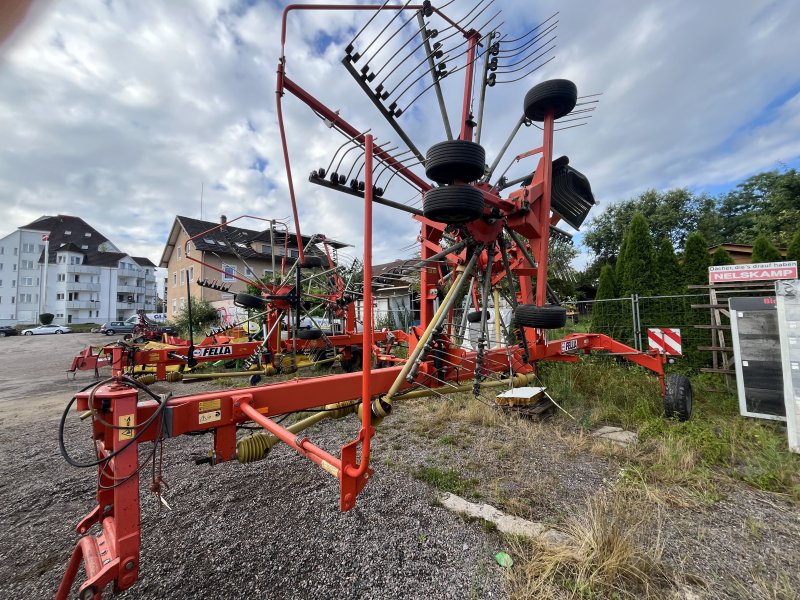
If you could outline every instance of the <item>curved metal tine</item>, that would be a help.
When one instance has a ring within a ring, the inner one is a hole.
[[[585,115],[585,116],[573,118],[574,119],[561,119],[555,122],[558,124],[569,122],[585,120],[589,119],[593,117],[593,115]],[[570,115],[572,114],[571,112]]]
[[[330,170],[336,157],[341,150],[349,143],[354,143],[356,138],[364,135],[370,132],[371,127],[355,136],[348,136],[344,143],[341,144],[333,155],[331,159],[327,168],[326,173],[330,172]]]
[[[426,75],[428,71],[425,71],[408,85],[400,94],[395,97],[395,102],[399,100],[411,87]],[[447,73],[449,75],[456,73],[472,65],[478,58],[482,57],[482,53],[476,53],[475,58],[469,63],[458,67]],[[467,54],[469,50],[468,47],[451,57],[449,54],[443,57],[442,61],[446,62],[460,57]],[[493,19],[500,15],[502,11],[498,10],[484,25],[481,29],[489,25]],[[405,112],[419,96],[418,96],[401,112]],[[389,93],[393,94],[404,80]],[[487,6],[491,5],[495,0],[491,0]],[[413,69],[406,77],[406,78],[413,73]],[[423,92],[430,88],[432,86],[428,86]],[[486,48],[484,52],[489,51]],[[447,53],[452,50],[446,50]],[[475,17],[480,16],[475,14]]]
[[[426,39],[430,39],[434,36],[426,35],[422,35],[423,39],[401,60],[399,64],[390,71],[379,83],[379,88],[384,85],[390,76],[396,71],[424,45]],[[376,74],[376,78],[384,68],[390,64],[396,58],[400,56],[399,50]],[[437,36],[443,32],[453,28],[452,24],[437,32]],[[416,32],[408,41],[407,43],[416,39]]]
[[[513,83],[524,79],[544,66],[556,58],[556,56],[554,55],[539,65],[535,67],[523,75],[517,78],[505,81],[496,81],[496,84],[500,84]]]
[[[457,22],[459,26],[466,28],[478,16],[496,0],[481,0],[461,19]],[[428,60],[429,55],[427,53],[422,61],[412,68],[394,87],[387,97],[393,94],[403,83],[409,76]],[[424,45],[424,40],[414,48],[408,56],[389,73],[388,73],[380,83],[382,86],[390,76],[405,63],[405,60],[409,59],[418,49]],[[439,39],[439,43],[444,44],[442,43],[460,33],[458,29],[455,29],[453,25],[448,26],[438,33],[441,33],[449,29],[454,29],[454,31],[446,36]],[[467,23],[462,25],[462,21],[467,17],[485,2],[489,2]],[[441,49],[444,55],[447,50]]]
[[[563,127],[554,128],[554,131],[561,131],[586,125],[588,124],[584,122],[576,125],[574,125]]]
[[[395,11],[394,15],[378,33],[369,44],[360,54],[365,57],[367,53],[388,28],[402,13],[411,2],[413,0],[406,0],[401,9]],[[374,60],[384,46],[409,22],[410,18],[390,37],[384,44],[372,57],[367,59],[365,65],[369,65],[370,60]]]
[[[528,59],[532,54],[536,52],[548,43],[552,42],[557,36],[554,35],[553,37],[547,40],[537,47],[530,48],[534,45],[547,35],[548,35],[554,32],[555,28],[549,29],[543,32],[531,41],[531,46],[529,46],[524,50],[503,58],[510,59],[525,54],[523,58],[503,65],[504,68],[518,65]]]
[[[553,37],[547,40],[539,47],[532,51],[532,53],[542,50],[540,53],[533,57],[520,67],[506,70],[498,69],[498,74],[508,74],[520,71],[526,68],[555,48],[556,44],[552,42],[558,37],[554,35]],[[542,47],[547,44],[553,44],[543,50]],[[527,60],[531,56],[530,54],[523,60]],[[514,63],[515,65],[520,63]],[[507,66],[513,66],[512,64]]]
[[[338,173],[340,170],[345,157],[353,150],[356,149],[361,149],[362,147],[361,145],[355,144],[354,145],[346,150],[342,155],[338,163],[337,162],[336,172]]]
[[[428,85],[401,110],[401,114],[405,112],[421,97],[429,90],[436,85],[436,80]],[[476,53],[475,57],[472,62],[460,66],[448,72],[446,76],[454,74],[465,69],[475,63],[475,61],[483,57],[483,55],[489,50],[487,49],[482,53]],[[425,73],[423,75],[417,78],[398,95],[395,99],[395,101],[399,100],[414,84],[424,77]],[[455,59],[462,55],[467,54],[468,49],[454,56]],[[443,61],[452,60],[448,55],[442,59]],[[502,11],[498,11],[492,18],[496,18],[500,13]],[[505,22],[501,22],[498,27],[502,26]],[[440,80],[444,78],[444,76],[440,78]]]
[[[390,169],[390,165],[385,162],[383,167],[374,179],[376,186],[379,181],[380,177],[382,177],[386,170]],[[403,163],[404,159],[399,159],[406,154],[412,154],[412,150],[408,150],[399,154],[394,157],[397,161],[405,167],[408,166]]]
[[[507,40],[506,43],[513,43],[521,40],[525,38],[542,27],[557,16],[560,12],[556,12],[548,18],[541,22],[522,36],[518,38]],[[505,50],[501,49],[499,54],[503,54],[511,52],[515,52],[526,47],[530,44],[530,40],[514,48],[510,48]],[[548,25],[547,30],[558,24],[558,20],[553,24]]]
[[[384,191],[386,191],[387,190],[389,185],[394,177],[400,173],[396,170],[395,169],[387,182],[384,186]],[[408,167],[412,167],[421,164],[425,161],[416,161],[414,162],[404,166]]]
[[[346,182],[349,181],[353,170],[355,166],[361,159],[365,154],[365,152],[359,154],[353,162],[350,168],[346,177]],[[360,168],[359,171],[356,176],[356,179],[360,173]]]
[[[351,52],[354,48],[354,44],[357,39],[378,15],[382,10],[389,2],[391,0],[384,0],[383,4],[380,6],[356,34],[350,42],[346,48],[346,52]]]
[[[574,110],[567,114],[571,115],[593,112],[594,111],[596,107],[591,107],[589,108],[582,109],[576,110]]]

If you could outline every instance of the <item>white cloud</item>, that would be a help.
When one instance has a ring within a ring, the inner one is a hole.
[[[200,216],[200,186],[204,183],[203,216],[210,220],[244,213],[279,219],[292,214],[275,113],[275,73],[280,46],[280,8],[273,2],[212,1],[185,3],[70,0],[45,3],[0,51],[0,128],[5,142],[0,150],[0,204],[8,230],[45,214],[64,213],[83,217],[128,252],[158,260],[174,215]],[[617,1],[594,5],[549,1],[536,4],[498,0],[504,30],[512,39],[559,10],[556,59],[525,81],[488,89],[483,141],[491,162],[522,110],[522,98],[529,87],[546,78],[565,77],[575,80],[581,93],[604,92],[589,125],[557,134],[555,152],[569,154],[572,164],[589,177],[598,198],[604,204],[633,195],[642,189],[725,184],[800,157],[800,103],[796,62],[800,4],[787,0],[761,5],[742,0],[687,4],[673,0],[652,4]],[[360,129],[373,127],[380,144],[395,144],[397,139],[340,63],[344,44],[368,18],[368,13],[314,11],[290,15],[287,41],[287,74]],[[287,94],[283,102],[302,229],[356,244],[358,256],[363,232],[361,201],[308,183],[308,172],[328,163],[343,139]],[[374,248],[376,262],[398,258],[414,240],[418,229],[407,215],[376,206]],[[445,135],[431,91],[400,119],[422,152]],[[451,123],[459,121],[464,71],[443,80]],[[515,154],[539,145],[539,131],[525,127],[500,165],[501,171]],[[396,55],[407,37],[405,30],[384,48],[376,43],[368,54]],[[413,190],[394,179],[385,196],[402,201],[412,198]],[[457,18],[470,10],[473,4],[458,0],[444,10]],[[536,164],[529,159],[508,172],[513,177]],[[368,40],[385,21],[367,28],[361,40]],[[402,100],[407,101],[421,89],[419,81]],[[491,6],[474,24],[485,22],[495,9]],[[397,70],[408,71],[417,58]],[[252,166],[263,159],[263,172]]]

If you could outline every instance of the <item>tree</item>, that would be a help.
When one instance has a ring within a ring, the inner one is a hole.
[[[591,317],[591,327],[594,332],[607,334],[613,336],[618,319],[617,311],[614,310],[614,303],[601,301],[617,298],[617,292],[614,271],[611,265],[606,264],[602,267],[600,275],[596,298],[596,302],[593,305]]]
[[[753,247],[751,263],[762,263],[779,261],[783,258],[777,248],[772,244],[767,236],[763,232],[757,237]]]
[[[708,253],[706,240],[702,234],[696,232],[689,235],[685,245],[683,262],[684,280],[687,285],[703,285],[708,283],[708,268],[710,265],[710,259]]]
[[[652,295],[656,289],[657,285],[656,256],[653,242],[646,219],[642,213],[638,212],[634,215],[626,234],[623,243],[624,251],[620,256],[617,268],[617,283],[620,295],[627,296],[635,293],[642,295]]]
[[[793,238],[788,248],[787,253],[787,260],[792,260],[797,261],[800,265],[800,229],[798,229]]]
[[[672,243],[668,238],[663,240],[659,246],[657,261],[658,279],[658,286],[657,293],[664,295],[673,295],[685,293],[685,288],[682,269],[675,254]]]
[[[188,338],[192,333],[194,336],[203,335],[208,328],[219,323],[219,314],[209,301],[205,300],[200,300],[193,297],[190,298],[191,308],[191,333],[190,335],[189,305],[187,305],[181,310],[173,321],[173,325],[182,337]]]
[[[731,265],[735,264],[733,259],[729,252],[727,252],[724,248],[720,246],[714,253],[711,257],[711,266],[718,266]]]
[[[40,323],[43,325],[48,325],[52,323],[54,319],[54,314],[50,313],[40,313],[39,318]]]

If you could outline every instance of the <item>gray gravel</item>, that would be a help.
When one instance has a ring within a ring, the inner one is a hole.
[[[358,498],[357,507],[348,513],[338,513],[338,484],[333,478],[286,447],[277,447],[265,461],[246,465],[235,463],[197,467],[191,459],[208,451],[211,436],[167,440],[165,447],[165,476],[172,486],[165,495],[173,510],[168,511],[142,486],[142,550],[140,580],[121,598],[232,598],[259,591],[269,598],[503,598],[503,576],[492,558],[500,543],[480,525],[467,522],[438,506],[430,488],[397,470],[382,467]],[[0,521],[6,525],[0,548],[0,597],[51,598],[77,536],[69,530],[92,506],[93,472],[71,469],[57,454],[54,420],[4,428],[0,436],[3,459],[0,469]],[[332,448],[354,433],[357,423],[352,419],[328,424],[309,434],[312,439]]]

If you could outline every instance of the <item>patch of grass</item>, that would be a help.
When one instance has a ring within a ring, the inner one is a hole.
[[[421,467],[412,471],[412,475],[416,478],[435,488],[455,494],[460,495],[468,494],[474,491],[477,484],[477,480],[464,478],[454,469],[442,469],[435,467]]]
[[[508,539],[515,553],[516,567],[507,571],[512,599],[547,598],[615,598],[620,600],[639,598],[667,598],[678,584],[675,576],[662,563],[663,541],[661,535],[662,515],[654,506],[633,495],[605,491],[588,500],[584,509],[568,517],[564,530],[572,537],[572,543],[565,546],[544,545],[538,542],[517,538]]]
[[[800,501],[800,456],[789,452],[785,431],[776,422],[748,419],[738,415],[738,403],[734,391],[724,391],[725,383],[716,376],[702,375],[693,378],[694,410],[690,420],[682,423],[664,418],[659,386],[653,376],[639,367],[617,365],[615,361],[600,357],[590,357],[576,364],[543,363],[540,374],[551,395],[576,417],[584,427],[593,428],[606,424],[618,425],[638,432],[641,444],[628,457],[618,455],[639,471],[643,483],[685,487],[699,499],[712,501],[721,497],[726,481],[740,480],[758,489],[785,494],[796,501]]]

